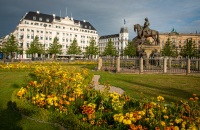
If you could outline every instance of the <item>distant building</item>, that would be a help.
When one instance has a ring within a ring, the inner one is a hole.
[[[29,47],[35,36],[38,36],[39,38],[40,43],[45,46],[44,49],[47,50],[49,46],[53,43],[53,40],[56,36],[59,40],[59,42],[62,46],[62,53],[64,53],[60,56],[67,56],[66,52],[68,48],[73,41],[75,39],[76,39],[78,44],[81,48],[83,53],[85,52],[85,47],[88,46],[91,38],[95,38],[96,44],[98,44],[98,35],[96,29],[88,22],[84,20],[80,21],[81,20],[76,20],[71,17],[72,18],[66,17],[59,17],[54,14],[52,15],[40,13],[39,11],[35,12],[29,12],[24,15],[17,26],[13,33],[19,43],[19,44],[23,49],[23,55],[17,55],[18,57],[16,58],[21,58],[25,59],[33,57],[27,53],[26,55],[26,51]],[[46,55],[47,58],[50,55]],[[39,54],[38,57],[40,57]]]
[[[198,48],[200,54],[200,34],[196,32],[197,33],[179,33],[173,28],[171,32],[169,33],[161,33],[159,34],[160,42],[161,51],[164,46],[165,46],[166,42],[168,39],[169,38],[175,46],[177,48],[178,52],[180,52],[182,47],[185,45],[186,45],[186,44],[188,40],[192,40],[193,42],[194,43],[195,43],[197,48]],[[151,37],[150,40],[151,43],[153,41]]]
[[[120,29],[120,33],[119,34],[107,35],[101,36],[99,39],[99,44],[100,54],[102,54],[103,53],[106,46],[109,40],[110,38],[111,40],[114,44],[115,47],[119,54],[119,55],[123,53],[122,52],[128,43],[129,36],[128,29],[127,27],[123,27]]]

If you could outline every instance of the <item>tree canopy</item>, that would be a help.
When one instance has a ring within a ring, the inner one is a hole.
[[[62,45],[59,44],[58,39],[59,38],[55,37],[52,44],[50,46],[48,50],[46,51],[50,54],[54,54],[54,58],[56,58],[56,54],[62,54]]]
[[[172,44],[172,40],[171,42],[169,38],[168,39],[166,42],[166,43],[163,48],[161,52],[162,54],[162,56],[176,57],[178,56],[178,53],[176,49],[175,45]]]
[[[90,41],[89,47],[88,45],[85,49],[86,50],[85,55],[89,57],[93,57],[94,55],[98,55],[99,51],[98,46],[97,46],[95,41],[94,38],[91,38]]]
[[[183,46],[181,50],[180,55],[184,57],[188,57],[187,56],[191,58],[191,57],[195,57],[198,56],[198,52],[197,47],[196,47],[194,42],[191,41],[193,40],[187,40],[187,41],[186,45]]]
[[[15,36],[12,34],[8,39],[6,43],[4,43],[6,44],[2,46],[2,51],[8,55],[10,52],[11,59],[12,59],[14,55],[13,56],[13,52],[18,52],[19,50],[18,42],[16,40]]]
[[[67,51],[67,54],[73,54],[77,55],[81,54],[82,51],[81,51],[80,47],[79,47],[76,39],[75,38],[69,47]]]
[[[136,49],[133,44],[133,42],[129,41],[127,46],[125,48],[123,52],[125,52],[123,54],[124,56],[128,56],[132,57],[136,55]]]
[[[39,39],[37,35],[32,42],[31,41],[30,46],[26,52],[28,54],[32,54],[35,59],[35,54],[43,54],[44,52],[44,51],[43,47],[39,41]]]
[[[115,47],[114,48],[114,44],[111,40],[110,38],[105,48],[103,53],[101,54],[104,56],[117,56],[117,51]]]

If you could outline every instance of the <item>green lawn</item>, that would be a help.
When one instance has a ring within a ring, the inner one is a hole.
[[[101,75],[100,81],[101,83],[108,82],[113,86],[119,87],[125,90],[127,94],[134,98],[139,99],[142,93],[146,96],[150,98],[154,97],[155,98],[160,95],[164,97],[169,102],[173,101],[182,100],[186,100],[191,97],[193,93],[200,95],[200,75],[193,76],[179,75],[173,75],[151,74],[140,74],[142,75],[134,74],[120,74],[105,72],[95,71],[91,71],[92,73]],[[11,96],[14,90],[19,89],[24,81],[25,77],[28,73],[24,71],[0,71],[0,116],[0,130],[9,130],[13,129],[22,130],[20,129],[27,130],[34,130],[38,129],[49,130],[55,130],[60,128],[53,125],[42,123],[36,122],[32,120],[23,117],[17,112],[12,109],[13,104],[11,101]],[[93,67],[87,66],[89,69]],[[83,65],[79,67],[84,67]]]
[[[104,72],[95,72],[93,73],[101,75],[100,82],[102,84],[106,82],[109,82],[111,86],[114,86],[119,87],[125,90],[126,94],[127,94],[134,98],[139,99],[142,95],[147,97],[150,98],[155,98],[160,95],[160,96],[164,96],[167,101],[170,102],[172,101],[175,102],[178,100],[187,100],[191,97],[193,93],[200,95],[200,75],[189,76],[183,75],[172,75],[152,74],[140,74],[142,75],[134,74],[120,74]]]

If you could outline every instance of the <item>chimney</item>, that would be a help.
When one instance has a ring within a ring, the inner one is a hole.
[[[53,14],[53,18],[55,19],[55,14]]]

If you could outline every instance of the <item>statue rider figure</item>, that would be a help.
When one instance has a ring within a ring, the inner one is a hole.
[[[148,34],[149,28],[150,23],[149,22],[147,17],[146,16],[145,21],[142,33],[142,37],[144,37],[145,31],[147,35]]]

